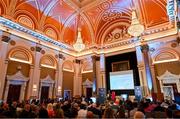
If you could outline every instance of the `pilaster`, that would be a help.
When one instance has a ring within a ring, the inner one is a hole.
[[[149,63],[150,63],[149,60],[149,48],[148,44],[144,43],[142,43],[140,47],[141,47],[141,49],[143,56],[145,68],[146,74],[146,78],[149,94],[149,96],[152,97],[153,85],[152,75]]]
[[[39,93],[40,89],[39,91],[40,87],[39,88],[40,80],[40,69],[41,71],[40,64],[40,60],[42,56],[41,51],[40,53],[41,49],[41,48],[37,46],[36,47],[36,52],[34,52],[35,61],[34,62],[34,68],[31,68],[30,74],[30,78],[31,82],[30,80],[31,83],[29,83],[29,87],[32,87],[29,92],[30,92],[30,96],[36,98],[41,98],[39,97]]]
[[[74,62],[74,68],[75,66],[74,75],[74,80],[73,85],[74,83],[73,88],[73,96],[77,96],[77,95],[81,96],[82,94],[82,88],[81,90],[82,84],[82,76],[80,68],[81,66],[81,60],[77,60],[77,58]]]
[[[0,80],[1,78],[0,85],[0,98],[2,101],[3,97],[4,92],[3,94],[4,91],[5,83],[6,78],[5,80],[8,64],[8,60],[6,60],[8,52],[8,44],[10,40],[10,34],[4,33],[3,34],[3,35],[0,40],[1,45],[0,48],[1,46],[0,57],[0,67],[4,69],[0,71]]]
[[[140,85],[142,89],[142,93],[144,97],[145,96],[148,95],[148,91],[147,84],[146,76],[145,65],[143,55],[141,51],[141,47],[139,46],[137,47],[136,48],[136,52],[138,67],[137,65],[138,69],[140,82]]]
[[[63,66],[62,68],[63,60],[62,55],[59,54],[58,63],[58,68],[57,66],[58,70],[57,68],[55,78],[56,79],[55,84],[55,91],[56,97],[62,97],[63,96],[62,93],[62,88],[63,74],[63,68],[62,70]]]

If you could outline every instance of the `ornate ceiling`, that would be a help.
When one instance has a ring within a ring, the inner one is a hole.
[[[143,35],[149,34],[153,34],[155,29],[161,27],[163,28],[166,25],[170,23],[168,14],[167,13],[167,0],[0,0],[0,15],[6,18],[10,19],[23,25],[36,31],[46,35],[51,38],[66,44],[72,45],[75,43],[77,31],[77,23],[81,27],[82,31],[83,42],[88,46],[95,45],[95,44],[102,45],[110,43],[120,40],[127,39],[131,37],[127,32],[127,29],[131,23],[131,12],[133,8],[136,9],[140,22],[145,26],[146,31]],[[80,13],[80,18],[78,22],[77,20],[78,16]]]

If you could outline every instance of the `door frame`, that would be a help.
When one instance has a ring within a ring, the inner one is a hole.
[[[41,92],[42,86],[46,86],[50,88],[49,89],[48,98],[53,98],[53,93],[54,85],[55,81],[48,75],[43,79],[40,79],[40,83],[39,96],[39,100],[41,97]]]
[[[17,72],[15,73],[17,74],[11,75],[7,75],[7,81],[5,90],[4,99],[6,101],[7,101],[7,97],[9,92],[9,86],[10,84],[15,85],[21,85],[21,87],[19,101],[21,101],[25,99],[25,96],[27,83],[29,79],[29,78],[24,76],[20,70]]]
[[[174,91],[173,91],[173,87],[172,86],[163,86],[162,88],[163,88],[163,95],[164,95],[164,99],[167,99],[167,100],[174,100]],[[168,90],[168,89],[170,89]],[[168,91],[168,92],[167,92]]]
[[[87,93],[86,89],[87,90],[87,88],[92,88],[92,90],[93,90],[93,82],[90,81],[89,79],[87,79],[83,82],[82,86],[83,86],[83,94],[84,96],[87,96],[86,92]],[[93,91],[92,92],[93,92]]]

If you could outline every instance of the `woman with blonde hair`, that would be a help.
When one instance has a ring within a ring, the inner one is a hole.
[[[52,103],[50,103],[47,105],[47,109],[49,118],[55,117],[54,116],[54,112]]]

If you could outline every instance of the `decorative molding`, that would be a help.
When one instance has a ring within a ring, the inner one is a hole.
[[[13,40],[11,40],[10,43],[13,47],[14,46],[16,45],[16,42]]]
[[[158,80],[169,80],[171,82],[169,82],[170,84],[173,79],[178,80],[180,79],[180,73],[179,75],[173,74],[167,70],[164,72],[165,73],[160,76],[157,76]]]
[[[48,28],[45,29],[45,34],[50,37],[56,40],[58,39],[58,36],[56,32],[53,28],[48,27]]]
[[[176,6],[175,1],[177,0],[167,0],[167,13],[169,17],[169,20],[172,22],[174,22],[176,17],[175,12],[176,11],[175,8],[176,8],[175,4]]]
[[[53,45],[59,46],[61,48],[65,49],[72,50],[73,48],[67,45],[55,40],[48,37],[42,34],[32,30],[21,25],[5,18],[1,17],[0,18],[0,24],[1,24],[8,28],[16,30],[20,32],[22,32],[34,37],[34,38],[38,38],[38,39],[49,43]]]
[[[140,45],[140,46],[142,54],[144,52],[148,52],[149,50],[149,45],[147,44],[144,44]]]
[[[53,55],[48,54],[46,55],[45,55],[42,57],[40,62],[41,66],[45,67],[50,68],[56,69],[57,67],[57,59],[56,61],[55,57],[51,56]]]
[[[11,60],[15,61],[22,62],[30,64],[33,62],[33,58],[32,55],[29,50],[23,47],[13,47],[15,48],[11,49],[8,55],[8,58]]]
[[[65,58],[63,54],[58,54],[58,57],[61,59],[65,60]]]
[[[74,67],[72,62],[68,60],[64,62],[62,66],[64,71],[74,72]]]
[[[38,46],[35,47],[36,52],[41,52],[42,48]]]
[[[162,48],[164,49],[160,49],[156,51],[152,54],[152,58],[153,64],[162,63],[174,61],[178,61],[179,60],[179,56],[177,52],[175,50],[168,48]]]
[[[34,29],[34,25],[35,27],[33,20],[31,18],[26,15],[20,15],[20,17],[19,15],[17,19],[20,24],[21,22],[21,24],[33,29]]]
[[[100,61],[100,56],[93,55],[92,57],[91,55],[92,61]]]
[[[125,25],[124,28],[118,28],[118,27],[114,29],[113,28],[113,32],[112,30],[109,34],[106,35],[104,43],[106,43],[119,40],[126,39],[131,37],[127,32],[127,28]]]
[[[179,93],[180,91],[180,79],[179,81],[180,77],[180,73],[179,75],[173,74],[167,70],[164,72],[165,73],[160,76],[157,76],[157,77],[160,82],[161,91],[163,92],[163,88],[162,90],[163,86],[163,84],[170,84],[175,83],[177,87]]]
[[[92,87],[93,83],[94,82],[92,82],[88,79],[87,79],[81,84],[85,87]]]
[[[20,70],[17,72],[15,73],[17,74],[11,75],[7,75],[7,80],[11,81],[22,82],[26,82],[30,79],[29,78],[24,76]]]
[[[55,82],[48,74],[45,78],[40,80],[41,83],[50,84],[54,84]]]
[[[81,60],[76,59],[75,58],[74,63],[81,64]]]
[[[105,21],[111,21],[116,19],[120,19],[118,18],[122,17],[123,13],[116,10],[110,10],[106,12],[105,12],[102,17],[102,20]]]
[[[5,36],[3,35],[2,37],[2,41],[7,43],[12,39],[8,36]]]

